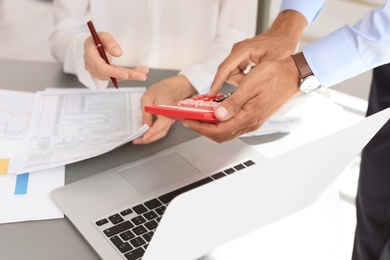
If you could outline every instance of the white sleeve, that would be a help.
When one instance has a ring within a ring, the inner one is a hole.
[[[304,15],[308,22],[308,24],[311,24],[318,16],[324,5],[326,1],[327,0],[309,0],[305,1],[301,0],[283,0],[280,10],[281,12],[285,10],[294,10],[299,12],[303,15]]]
[[[319,80],[323,87],[329,87],[349,78],[353,77],[371,69],[390,62],[390,32],[388,29],[390,22],[390,1],[388,0],[384,5],[373,10],[366,15],[358,22],[352,26],[347,25],[337,30],[323,38],[303,48],[303,52],[313,72]]]
[[[103,81],[93,78],[88,71],[85,70],[84,63],[84,43],[90,33],[86,24],[90,18],[89,5],[90,0],[79,0],[75,1],[61,0],[54,0],[53,9],[54,7],[55,25],[54,30],[50,38],[51,53],[55,59],[63,63],[63,68],[64,72],[77,75],[79,81],[89,88],[96,89],[103,89],[107,87],[109,81]]]

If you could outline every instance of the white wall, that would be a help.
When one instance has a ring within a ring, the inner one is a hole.
[[[54,19],[52,13],[52,1],[44,0],[0,0],[0,31],[1,35],[0,48],[0,58],[9,59],[15,59],[41,61],[55,61],[50,54],[48,40],[54,24]]]

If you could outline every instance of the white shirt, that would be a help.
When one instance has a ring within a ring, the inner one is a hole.
[[[206,92],[210,86],[218,66],[230,52],[234,43],[254,36],[256,24],[257,0],[124,0],[54,0],[55,28],[50,40],[52,53],[55,58],[63,63],[65,72],[76,74],[81,83],[91,88],[101,89],[107,87],[108,82],[95,79],[85,70],[83,57],[85,40],[90,34],[86,24],[88,20],[92,20],[97,31],[106,31],[112,34],[123,50],[123,55],[118,58],[113,58],[112,64],[129,67],[146,66],[151,68],[172,69],[178,70],[187,77],[199,93]]]
[[[321,83],[323,87],[328,87],[355,76],[376,67],[390,62],[390,30],[388,29],[390,24],[390,1],[389,0],[382,6],[372,10],[353,26],[346,25],[317,41],[303,48],[303,52],[307,61],[315,75]],[[307,18],[310,24],[317,15],[324,4],[324,0],[309,0],[305,1],[299,0],[283,0],[289,4],[283,5],[282,3],[282,8],[293,9],[301,12]],[[305,6],[304,3],[312,3]]]

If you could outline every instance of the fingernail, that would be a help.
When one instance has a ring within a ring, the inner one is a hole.
[[[146,75],[142,74],[141,73],[138,77],[139,80],[144,81],[146,80]]]
[[[226,108],[221,106],[219,108],[218,106],[215,110],[215,112],[218,118],[224,120],[222,119],[226,119],[228,115],[228,112]]]
[[[121,55],[122,53],[121,49],[119,48],[114,48],[112,51],[113,54],[116,55]]]

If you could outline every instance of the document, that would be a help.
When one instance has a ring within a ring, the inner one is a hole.
[[[35,100],[35,94],[26,92],[6,90],[0,89],[0,175],[7,174],[5,173],[15,171],[14,167],[26,144],[27,137],[30,127],[33,108]]]
[[[53,190],[64,186],[65,178],[65,167],[62,166],[32,173],[25,173],[17,175],[0,175],[0,224],[5,223],[17,222],[35,220],[54,219],[63,217],[63,213],[52,200],[49,193]]]
[[[71,163],[99,155],[109,151],[134,139],[141,135],[148,129],[147,125],[142,126],[142,113],[140,105],[140,99],[146,88],[138,88],[134,87],[100,91],[92,91],[88,89],[68,89],[64,91],[56,91],[50,90],[37,93],[36,104],[34,110],[29,141],[27,148],[26,157],[22,167],[18,172],[29,172]]]
[[[142,135],[149,127],[142,124],[142,115],[140,100],[145,90],[143,86],[99,91],[87,89],[50,89],[30,95],[25,101],[30,105],[19,109],[20,99],[25,93],[19,93],[11,99],[8,94],[1,94],[1,98],[7,97],[11,102],[4,108],[0,107],[3,111],[0,123],[2,133],[0,159],[0,174],[21,174],[27,172],[32,172],[64,165],[100,155],[128,142]],[[17,138],[18,143],[12,142]],[[18,120],[14,119],[19,114]]]
[[[241,135],[241,137],[248,137],[278,133],[292,133],[305,131],[307,128],[307,118],[315,115],[319,120],[324,114],[326,115],[332,113],[337,113],[342,110],[342,107],[338,105],[331,99],[322,95],[316,93],[312,93],[309,95],[304,95],[304,94],[296,96],[283,105],[279,111],[268,120],[257,130]],[[310,118],[309,123],[313,122]]]
[[[34,99],[35,95],[34,93],[6,90],[0,90],[0,141],[7,140],[23,140],[25,138],[30,124],[32,111],[34,103]]]

